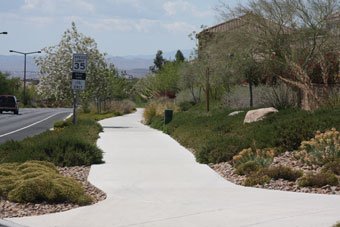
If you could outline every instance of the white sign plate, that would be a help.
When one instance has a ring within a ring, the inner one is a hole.
[[[73,72],[86,73],[87,63],[87,55],[85,54],[73,54]]]
[[[72,80],[72,89],[75,90],[85,90],[85,80]]]

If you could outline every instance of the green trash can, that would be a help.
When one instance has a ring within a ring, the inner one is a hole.
[[[164,123],[165,125],[171,122],[173,115],[173,110],[168,110],[170,109],[166,110],[165,109]]]

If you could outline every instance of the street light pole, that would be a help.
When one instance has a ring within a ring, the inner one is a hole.
[[[14,53],[23,54],[24,56],[24,98],[23,96],[24,101],[24,105],[27,105],[26,94],[26,59],[27,55],[31,54],[40,53],[41,53],[41,51],[27,52],[21,52],[13,50],[9,50],[9,52]]]

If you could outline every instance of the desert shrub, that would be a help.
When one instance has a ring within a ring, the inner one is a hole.
[[[259,173],[254,173],[244,180],[243,185],[245,186],[249,186],[247,187],[257,185],[263,185],[270,182],[270,180],[271,180],[269,176],[265,175],[257,174]]]
[[[296,108],[298,105],[298,97],[296,92],[290,87],[285,84],[280,84],[280,85],[269,87],[266,88],[268,89],[263,89],[261,95],[260,93],[261,101],[261,105],[267,107],[273,107],[280,110],[283,109],[289,109]]]
[[[290,181],[295,181],[299,178],[303,176],[303,171],[299,170],[293,170],[292,168],[279,165],[280,166],[275,166],[267,168],[265,168],[261,170],[263,175],[266,175],[273,179],[282,179]]]
[[[259,165],[260,166],[265,167],[269,166],[272,162],[275,154],[274,150],[264,150],[258,149],[254,150],[251,148],[247,149],[245,149],[240,152],[239,154],[234,156],[233,159],[233,163],[236,167],[241,164],[244,163],[251,161],[252,161]]]
[[[340,175],[340,159],[338,159],[338,160],[330,162],[325,164],[321,170],[322,172],[326,172],[330,171],[337,175]]]
[[[65,177],[57,173],[55,166],[52,163],[35,161],[30,161],[21,164],[17,163],[5,164],[0,164],[0,196],[8,199],[11,201],[20,203],[25,202],[41,202],[45,201],[51,203],[68,202],[84,205],[92,203],[92,198],[85,194],[81,184],[73,179]]]
[[[146,106],[143,115],[144,119],[147,124],[151,124],[152,122],[152,118],[153,118],[157,116],[164,116],[164,112],[166,109],[170,109],[174,110],[174,112],[178,111],[178,107],[175,105],[173,101],[167,98],[163,97],[155,100],[150,101]]]
[[[248,175],[255,172],[259,171],[261,168],[261,166],[257,163],[253,161],[247,161],[249,162],[241,163],[241,164],[237,166],[235,173],[239,175]]]
[[[340,158],[340,141],[339,132],[334,128],[331,130],[321,134],[318,130],[315,137],[308,141],[303,141],[296,156],[305,163],[310,164],[314,164],[323,165],[329,162],[334,161]]]
[[[302,177],[298,180],[298,185],[301,187],[322,187],[326,185],[328,185],[337,186],[339,183],[338,177],[333,173],[330,171],[326,172],[323,172],[315,174],[311,173],[308,174]]]
[[[106,109],[106,112],[111,112],[118,113],[118,112],[122,114],[120,115],[127,114],[133,112],[135,108],[135,104],[133,102],[126,100],[122,101],[116,101],[108,103],[105,109]],[[118,114],[117,116],[119,116]]]

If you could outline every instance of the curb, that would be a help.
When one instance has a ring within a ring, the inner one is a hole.
[[[7,221],[2,219],[0,219],[0,227],[27,227],[25,226],[21,226],[23,225],[16,224],[12,222]]]

